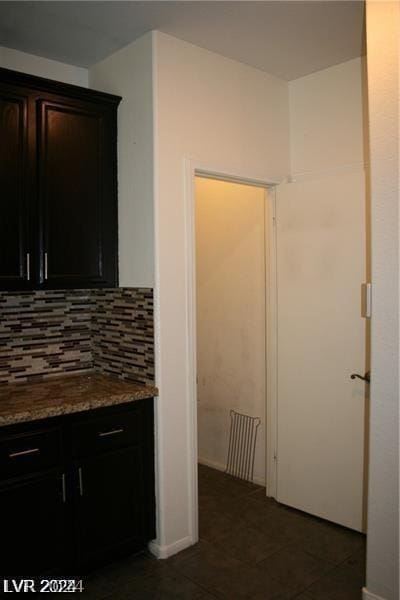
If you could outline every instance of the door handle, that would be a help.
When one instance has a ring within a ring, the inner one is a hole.
[[[370,383],[370,371],[367,371],[363,377],[362,375],[355,373],[351,374],[351,379],[355,379],[358,378],[368,383]]]

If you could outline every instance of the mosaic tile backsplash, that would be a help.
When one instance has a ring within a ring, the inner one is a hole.
[[[108,372],[129,380],[152,384],[154,379],[153,293],[151,289],[137,288],[119,288],[102,290],[68,290],[0,293],[0,384],[44,379],[68,373],[80,373],[95,369],[102,372]]]
[[[114,290],[111,294],[109,290],[97,290],[96,295],[95,309],[92,319],[92,339],[93,357],[95,368],[100,372],[113,374],[129,380],[152,384],[154,380],[154,342],[153,319],[153,293],[151,289],[140,288],[134,290],[122,288]]]

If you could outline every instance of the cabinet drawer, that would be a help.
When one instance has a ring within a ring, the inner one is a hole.
[[[109,415],[104,415],[99,417],[91,416],[91,418],[81,422],[74,423],[72,426],[72,453],[73,457],[87,456],[96,453],[124,447],[140,442],[145,434],[144,431],[144,418],[143,407],[138,405],[137,407],[126,410]]]
[[[0,479],[7,479],[54,467],[60,463],[61,459],[61,434],[59,429],[48,429],[8,436],[0,438]]]

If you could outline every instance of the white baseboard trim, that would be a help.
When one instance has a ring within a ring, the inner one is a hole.
[[[215,461],[199,457],[198,459],[198,463],[215,469],[224,472],[226,469],[226,465],[219,463]],[[265,487],[266,483],[265,484],[265,479],[254,478],[253,481],[257,484]]]
[[[363,600],[385,600],[384,598],[373,593],[367,590],[367,588],[363,587],[362,590],[362,594]]]
[[[160,545],[154,540],[149,543],[148,546],[149,551],[158,559],[164,559],[168,558],[189,547],[195,543],[192,538],[192,537],[188,536],[168,545]]]

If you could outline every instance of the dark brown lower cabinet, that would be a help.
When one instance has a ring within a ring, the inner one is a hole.
[[[2,558],[0,564],[0,575],[24,577],[52,573],[76,573],[126,553],[140,551],[155,535],[154,463],[153,402],[150,398],[133,403],[20,425],[0,428],[0,505],[2,516]]]
[[[66,512],[62,494],[62,475],[58,473],[48,473],[13,481],[7,482],[2,485],[0,496],[0,502],[2,517],[1,535],[2,543],[1,574],[25,577],[42,572],[52,572],[63,564],[65,543],[67,533],[66,526]]]
[[[144,514],[146,493],[143,474],[144,458],[141,446],[137,445],[87,459],[77,465],[78,481],[76,507],[76,546],[78,563],[83,565],[97,562],[108,555],[122,552],[126,549],[141,549],[145,537]]]

